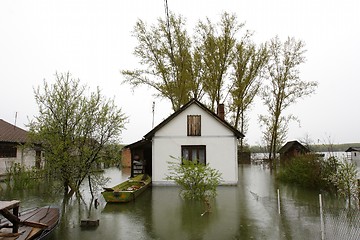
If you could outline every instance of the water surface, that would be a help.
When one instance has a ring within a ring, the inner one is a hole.
[[[262,165],[239,165],[239,184],[235,186],[218,186],[218,196],[211,203],[211,212],[204,214],[205,208],[203,203],[188,201],[183,200],[179,195],[179,187],[154,186],[146,191],[133,202],[122,204],[107,204],[99,192],[96,196],[100,203],[96,210],[92,203],[87,184],[84,184],[81,199],[74,197],[64,202],[61,195],[52,195],[42,188],[26,191],[17,191],[5,192],[7,196],[1,196],[1,199],[20,199],[24,208],[51,204],[60,206],[62,210],[62,220],[50,239],[169,239],[173,240],[182,239],[297,239],[321,239],[318,192],[278,183],[268,169]],[[121,171],[115,168],[105,169],[104,174],[112,179],[107,186],[114,185],[126,179],[129,175],[128,169]],[[101,220],[99,227],[92,229],[81,229],[79,220],[88,218]],[[278,206],[277,189],[280,189],[280,215]],[[356,231],[353,239],[360,237]]]

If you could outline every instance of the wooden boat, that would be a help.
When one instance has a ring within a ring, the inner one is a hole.
[[[1,219],[0,224],[0,240],[38,240],[43,239],[51,233],[55,228],[59,222],[60,218],[60,209],[57,207],[53,207],[49,206],[31,209],[20,213],[18,212],[19,206],[20,201],[15,200],[11,201],[0,201],[0,214],[6,218]]]
[[[115,203],[128,202],[133,200],[149,187],[151,184],[151,177],[146,174],[141,174],[117,185],[111,188],[104,188],[104,190],[102,194],[107,203]]]

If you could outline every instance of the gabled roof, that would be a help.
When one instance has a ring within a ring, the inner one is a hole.
[[[21,143],[25,143],[27,139],[27,136],[28,132],[24,130],[1,119],[0,120],[0,142],[4,142]]]
[[[146,140],[152,139],[156,132],[160,129],[177,116],[186,109],[193,104],[195,104],[208,113],[216,120],[221,124],[227,128],[232,131],[237,138],[243,138],[244,136],[242,133],[235,128],[230,125],[229,123],[222,119],[220,117],[205,106],[196,99],[191,99],[189,102],[182,106],[179,110],[175,112],[163,121],[144,136],[144,139],[148,139]]]
[[[350,147],[344,152],[360,152],[360,147]]]
[[[310,152],[310,150],[306,147],[302,145],[302,144],[295,140],[296,141],[291,141],[287,142],[284,146],[279,149],[278,153],[282,154],[283,153],[288,152],[289,150],[293,148],[297,148],[304,152]]]

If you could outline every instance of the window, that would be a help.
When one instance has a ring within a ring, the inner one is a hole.
[[[187,118],[187,135],[190,136],[201,136],[201,115],[188,115]]]
[[[16,158],[17,156],[17,150],[16,146],[15,146],[11,144],[3,144],[5,145],[0,145],[0,158]]]
[[[182,159],[190,160],[193,161],[197,161],[201,163],[206,164],[206,146],[204,145],[186,145],[181,147],[182,155]]]

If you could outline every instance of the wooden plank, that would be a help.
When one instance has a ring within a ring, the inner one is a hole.
[[[3,238],[13,237],[17,237],[21,235],[21,233],[10,233],[0,232],[0,238],[1,238],[5,237]]]
[[[3,223],[5,224],[0,224],[0,229],[5,228],[10,228],[9,225],[9,223]],[[12,226],[11,227],[12,229]]]
[[[32,229],[33,228],[28,227],[30,228],[28,228],[15,240],[26,240],[30,233],[31,233]]]
[[[20,201],[16,200],[11,200],[13,201],[0,201],[0,210],[6,209],[7,210],[12,209],[16,207],[19,207]]]
[[[6,209],[1,209],[0,212],[4,217],[13,223],[19,223],[20,221],[20,219],[16,216],[11,213]]]
[[[39,228],[32,228],[32,229],[29,235],[28,234],[28,239],[33,239],[34,237],[35,236],[36,236],[40,234],[41,234],[42,230]]]

